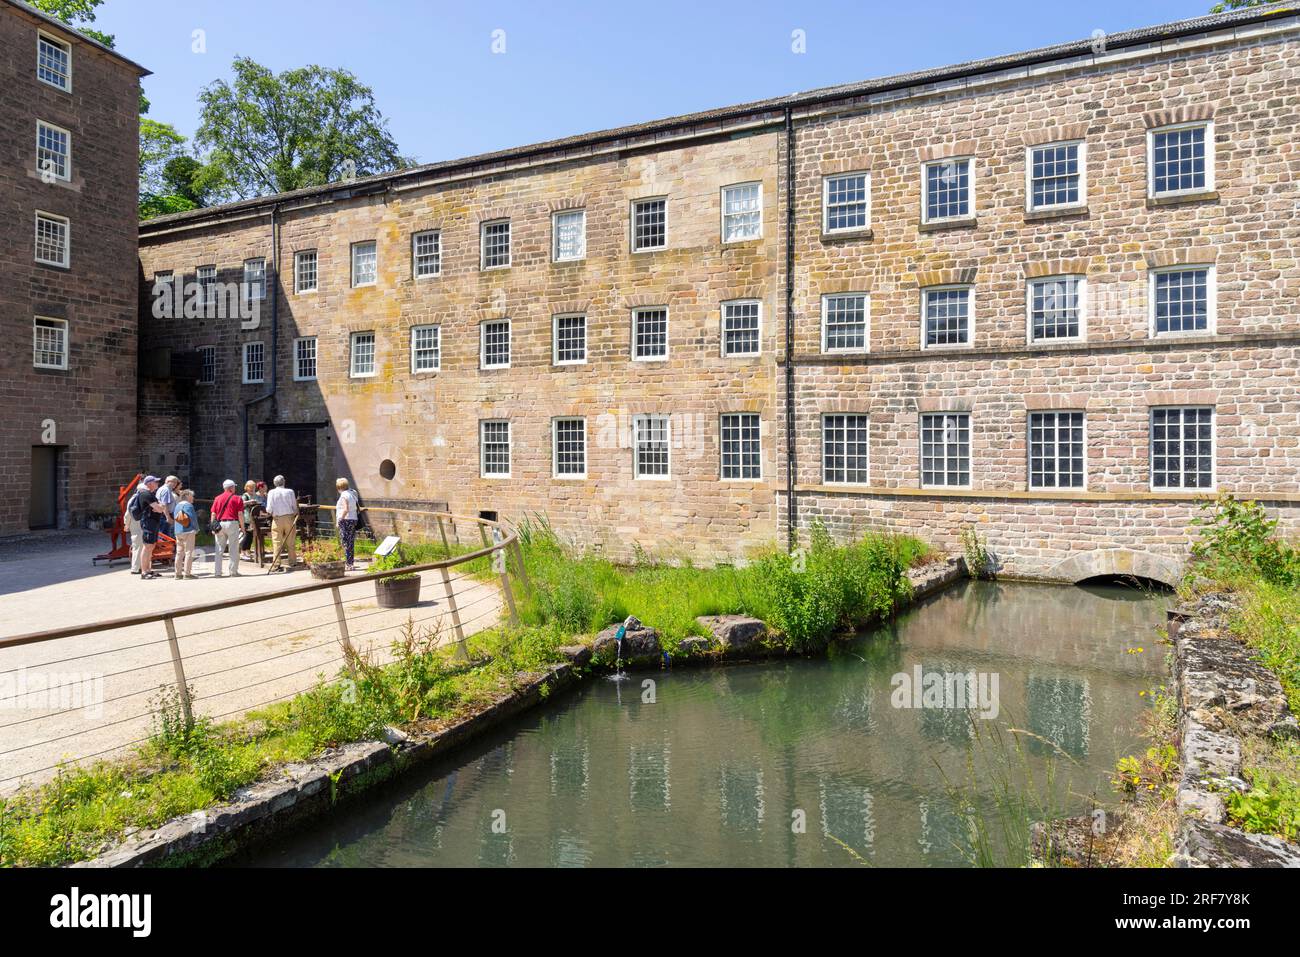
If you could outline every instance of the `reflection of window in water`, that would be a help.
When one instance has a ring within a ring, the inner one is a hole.
[[[555,867],[587,867],[590,863],[590,854],[586,842],[577,836],[566,834],[561,834],[556,837],[553,856],[553,862]]]
[[[630,800],[632,808],[640,810],[668,809],[670,805],[670,753],[667,744],[642,747],[632,746],[630,750],[629,773]]]
[[[866,787],[822,778],[819,782],[819,804],[823,835],[834,837],[861,853],[867,853],[873,847],[875,827],[871,794]]]
[[[841,694],[834,708],[835,717],[841,721],[847,730],[870,732],[873,728],[871,717],[871,690],[869,686],[847,689]]]
[[[918,842],[930,865],[952,865],[969,863],[974,858],[973,822],[968,814],[961,811],[950,802],[921,799],[920,804],[920,835]]]
[[[1029,731],[1045,740],[1032,737],[1026,737],[1029,752],[1036,755],[1047,755],[1055,752],[1053,745],[1074,758],[1088,755],[1091,708],[1090,688],[1086,680],[1060,676],[1042,677],[1032,675],[1028,678],[1027,691]]]
[[[515,858],[512,839],[509,833],[494,833],[491,828],[492,820],[489,814],[481,824],[483,835],[480,841],[478,855],[478,866],[506,866],[512,864]]]
[[[584,794],[589,784],[589,769],[588,750],[585,744],[574,746],[553,746],[550,756],[550,786],[552,795],[576,796]]]
[[[971,671],[961,670],[946,663],[922,666],[921,709],[921,730],[923,735],[931,740],[964,745],[973,737],[973,721],[978,717],[970,712],[978,710],[978,686]],[[939,695],[941,707],[932,706],[935,695]]]
[[[750,769],[725,767],[721,769],[720,790],[720,799],[723,825],[742,830],[757,830],[764,817],[764,798],[763,775],[761,769]]]

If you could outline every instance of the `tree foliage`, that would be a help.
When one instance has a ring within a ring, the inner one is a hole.
[[[287,191],[339,181],[349,172],[364,176],[410,165],[401,155],[374,100],[374,92],[346,70],[311,65],[276,73],[245,56],[234,60],[234,82],[218,80],[200,91],[201,119],[195,142],[209,151],[220,192],[240,197]]]
[[[114,37],[86,26],[96,20],[96,10],[105,0],[24,0],[31,6],[73,27],[110,48],[114,46]]]

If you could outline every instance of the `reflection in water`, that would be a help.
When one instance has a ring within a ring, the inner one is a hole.
[[[337,818],[258,850],[239,863],[324,866],[855,865],[838,840],[878,865],[947,866],[967,863],[972,847],[971,809],[955,805],[950,786],[975,781],[974,803],[983,811],[992,806],[995,788],[989,741],[1012,742],[1019,728],[1028,771],[1039,784],[1051,779],[1056,807],[1082,813],[1091,794],[1105,794],[1112,762],[1136,747],[1140,696],[1160,664],[1153,631],[1163,619],[1165,600],[1119,588],[971,583],[946,592],[827,658],[661,673],[654,705],[610,682],[591,682],[446,760],[342,809]],[[997,674],[1000,701],[997,719],[982,720],[978,711],[891,708],[891,678],[920,666],[923,672]],[[1042,773],[1057,748],[1071,759],[1056,761],[1055,776]],[[802,834],[790,827],[796,809],[807,817]],[[497,813],[504,813],[504,834],[492,829]]]

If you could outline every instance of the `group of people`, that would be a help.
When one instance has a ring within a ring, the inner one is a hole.
[[[216,543],[214,577],[222,577],[225,557],[229,559],[230,577],[240,577],[239,560],[251,539],[257,513],[263,509],[271,517],[272,561],[269,572],[289,572],[295,567],[298,509],[297,496],[281,475],[275,477],[269,490],[264,482],[246,481],[242,493],[233,479],[224,480],[222,491],[212,502],[210,530]],[[131,572],[146,580],[162,577],[153,568],[153,555],[161,534],[175,540],[174,579],[194,579],[193,564],[200,527],[193,490],[182,487],[179,477],[146,475],[128,498],[122,521],[131,541]],[[348,570],[355,570],[354,546],[360,511],[359,498],[346,479],[339,478],[336,520]]]

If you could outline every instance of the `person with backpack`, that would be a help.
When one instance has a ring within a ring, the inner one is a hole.
[[[141,574],[141,561],[143,546],[142,528],[137,517],[137,496],[144,485],[138,484],[127,498],[126,505],[123,516],[123,526],[130,540],[130,574],[135,575]]]
[[[192,573],[192,565],[196,551],[196,544],[198,528],[198,516],[193,504],[194,494],[192,490],[186,489],[177,493],[177,502],[173,508],[174,536],[176,543],[174,566],[176,580],[196,578]]]
[[[350,489],[348,480],[340,477],[336,482],[336,489],[340,492],[336,505],[336,522],[345,554],[345,567],[347,571],[355,571],[354,556],[355,537],[359,516],[359,500],[356,492]]]
[[[156,493],[161,481],[157,476],[150,475],[145,477],[132,502],[132,516],[140,523],[142,545],[140,563],[140,573],[143,580],[161,577],[152,570],[152,557],[158,538],[165,512],[164,506],[158,501]]]
[[[214,499],[211,510],[212,528],[216,542],[216,560],[215,577],[222,577],[223,551],[228,554],[231,567],[230,577],[239,577],[240,542],[244,527],[244,500],[237,490],[237,484],[228,478],[223,484],[223,492]]]

